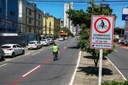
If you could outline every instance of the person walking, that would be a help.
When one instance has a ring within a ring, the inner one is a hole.
[[[59,48],[54,42],[54,46],[52,47],[53,55],[53,59],[54,61],[58,59],[58,54]]]

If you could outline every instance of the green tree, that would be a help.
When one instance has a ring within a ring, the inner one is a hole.
[[[90,4],[90,5],[87,9],[85,13],[83,10],[78,11],[80,10],[73,10],[71,9],[66,12],[69,16],[68,18],[71,20],[74,25],[75,25],[79,24],[81,29],[80,34],[80,36],[78,40],[77,38],[78,44],[80,47],[82,51],[86,51],[90,53],[94,57],[94,61],[96,69],[97,72],[97,65],[99,58],[99,50],[95,49],[90,49],[90,33],[91,19],[91,15],[111,15],[115,16],[115,20],[116,19],[116,15],[114,14],[112,14],[112,9],[108,7],[104,7],[96,5],[95,5],[93,0],[90,0],[88,4]],[[112,52],[114,50],[103,50],[103,56],[105,56]]]

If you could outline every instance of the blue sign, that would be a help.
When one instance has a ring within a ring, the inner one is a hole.
[[[128,14],[122,14],[122,20],[128,20]]]
[[[109,4],[101,4],[102,7],[109,7]]]

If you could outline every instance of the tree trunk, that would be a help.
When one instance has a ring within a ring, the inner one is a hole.
[[[96,56],[95,50],[93,50],[93,55],[94,59],[95,69],[94,70],[96,74],[98,71],[98,66],[97,68],[99,58]]]

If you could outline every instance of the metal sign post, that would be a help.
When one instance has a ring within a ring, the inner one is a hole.
[[[102,63],[103,53],[103,49],[100,49],[100,54],[99,58],[100,56],[99,65],[99,80],[98,85],[101,85],[102,75]]]

